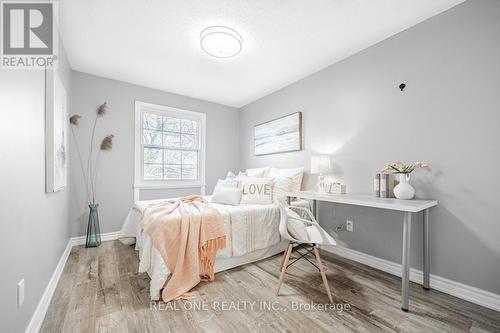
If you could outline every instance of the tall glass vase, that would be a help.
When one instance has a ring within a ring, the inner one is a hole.
[[[86,245],[87,248],[92,247],[96,247],[100,246],[101,242],[101,237],[100,232],[98,212],[98,204],[89,204],[89,216],[87,228]]]

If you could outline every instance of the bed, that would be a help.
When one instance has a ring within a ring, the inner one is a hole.
[[[279,208],[277,204],[240,204],[235,206],[211,203],[208,195],[209,205],[217,209],[223,217],[224,227],[226,235],[226,247],[218,252],[214,270],[218,272],[263,259],[283,251],[287,243],[281,239],[278,228],[279,224]],[[162,257],[152,244],[151,238],[145,233],[141,233],[140,223],[141,211],[149,205],[161,200],[153,200],[136,202],[129,212],[120,232],[119,238],[122,243],[131,245],[135,243],[135,248],[139,254],[139,272],[147,272],[151,279],[150,286],[150,296],[152,300],[160,300],[160,292],[168,278],[170,273]],[[293,205],[308,207],[309,203],[303,200],[292,201]]]

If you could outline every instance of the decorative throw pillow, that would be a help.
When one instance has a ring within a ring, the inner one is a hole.
[[[303,167],[299,168],[278,168],[272,167],[269,172],[269,177],[276,178],[290,177],[294,180],[293,181],[292,191],[299,191],[301,190],[301,186],[303,175],[304,168]]]
[[[245,173],[246,173],[247,176],[252,177],[267,177],[269,173],[270,167],[265,167],[261,168],[255,168],[247,169]]]
[[[243,191],[241,201],[242,204],[272,204],[272,193],[274,180],[272,178],[252,177],[241,177],[240,180],[240,186]]]
[[[289,192],[293,191],[293,179],[290,177],[285,177],[283,178],[274,178],[273,195],[273,203],[279,204],[280,203],[284,203],[286,200],[286,193]]]
[[[307,241],[309,240],[309,238],[306,227],[306,224],[299,220],[300,216],[294,211],[288,208],[287,207],[287,211],[289,215],[287,226],[287,229],[290,235],[294,238],[298,240]]]
[[[235,188],[229,187],[219,186],[215,188],[215,189],[213,194],[211,198],[211,203],[217,203],[229,205],[238,205],[240,202],[242,194],[242,188]]]
[[[237,179],[219,179],[216,185],[216,189],[219,187],[234,188],[238,188],[239,184],[239,180]]]

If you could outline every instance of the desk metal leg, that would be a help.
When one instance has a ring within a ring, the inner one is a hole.
[[[401,290],[402,300],[401,307],[403,311],[408,311],[409,305],[409,284],[410,262],[410,252],[411,230],[411,222],[412,212],[404,212],[403,234],[403,238],[402,261],[402,285]]]
[[[430,289],[430,263],[429,240],[429,209],[425,209],[423,212],[423,287],[426,289]]]
[[[313,211],[313,215],[318,222],[318,202],[317,200],[313,200],[312,204],[313,208],[312,206]]]

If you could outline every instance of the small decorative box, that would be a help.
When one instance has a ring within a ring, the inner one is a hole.
[[[330,193],[335,194],[345,194],[346,192],[346,186],[345,184],[337,183],[333,183],[330,188],[329,194]]]

